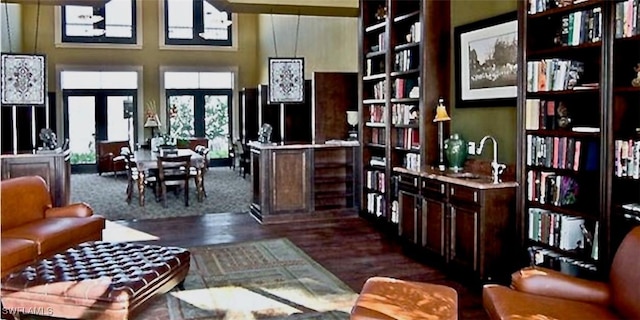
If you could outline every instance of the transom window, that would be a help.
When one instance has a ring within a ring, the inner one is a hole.
[[[112,0],[101,6],[82,6],[72,5],[62,6],[62,41],[73,43],[111,43],[132,44],[136,44],[136,11],[135,0]]]
[[[198,45],[221,46],[232,46],[232,26],[231,14],[227,12],[219,10],[205,0],[195,0],[191,1],[179,0],[164,0],[165,40],[165,44],[170,45]]]

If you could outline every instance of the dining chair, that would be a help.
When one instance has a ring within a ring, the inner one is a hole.
[[[202,172],[201,177],[202,179],[201,190],[198,190],[198,183],[197,178],[198,174],[198,170],[195,166],[191,166],[190,171],[190,177],[193,178],[194,182],[197,192],[202,192],[203,197],[207,197],[204,181],[204,175],[208,170],[208,160],[209,148],[205,147],[201,145],[195,147],[196,152],[204,158],[204,165],[201,169]]]
[[[123,160],[125,165],[125,171],[127,176],[126,199],[127,203],[130,204],[132,198],[133,190],[138,179],[138,170],[135,162],[132,160],[133,156],[131,151],[129,147],[122,147],[120,151],[120,156]]]
[[[173,186],[182,188],[184,192],[184,200],[185,206],[189,206],[189,185],[191,162],[191,155],[187,155],[183,156],[157,156],[157,167],[158,167],[156,191],[158,195],[163,203],[163,207],[167,208],[167,186]]]

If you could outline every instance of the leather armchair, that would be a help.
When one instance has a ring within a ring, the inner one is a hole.
[[[125,164],[123,158],[119,156],[122,147],[129,147],[129,141],[97,141],[96,145],[97,159],[97,170],[99,175],[106,172],[111,172],[115,175],[121,171],[125,172]]]
[[[539,267],[530,267],[522,269],[512,274],[512,281],[510,287],[499,285],[485,285],[483,289],[483,303],[486,311],[491,319],[640,319],[640,289],[640,257],[640,227],[636,227],[624,238],[615,255],[611,267],[608,281],[604,282],[582,279],[561,273],[550,269]]]

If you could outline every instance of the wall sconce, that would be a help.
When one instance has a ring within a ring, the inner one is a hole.
[[[350,129],[348,133],[348,140],[358,140],[358,131],[357,126],[359,121],[358,120],[358,111],[346,111],[347,117],[347,123],[349,124],[350,128]]]
[[[446,167],[444,161],[444,143],[443,122],[452,120],[447,113],[443,98],[439,98],[437,107],[436,108],[436,115],[432,122],[438,122],[438,138],[439,156],[438,169],[441,171],[445,171]]]

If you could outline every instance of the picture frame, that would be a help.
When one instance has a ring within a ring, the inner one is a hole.
[[[46,104],[46,63],[44,55],[36,54],[26,54],[0,53],[1,71],[0,77],[1,85],[0,105],[3,107],[24,106],[44,107]]]
[[[515,106],[517,95],[518,47],[517,13],[515,11],[454,28],[455,49],[455,59],[456,107],[482,107]]]
[[[268,63],[269,79],[268,104],[294,103],[304,103],[305,99],[304,94],[304,58],[269,58]]]

